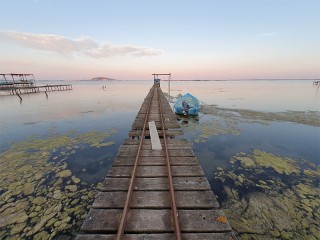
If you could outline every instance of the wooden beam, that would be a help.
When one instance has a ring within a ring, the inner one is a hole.
[[[148,122],[149,126],[150,135],[151,139],[152,150],[162,150],[162,148],[158,133],[158,132],[156,128],[155,121],[150,121],[152,122]]]

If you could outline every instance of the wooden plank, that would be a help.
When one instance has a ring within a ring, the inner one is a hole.
[[[174,177],[173,182],[175,191],[183,191],[204,190],[211,190],[211,187],[208,181],[205,177]],[[137,190],[149,191],[152,190],[168,190],[168,178],[137,178],[136,180],[134,189]],[[101,191],[127,191],[128,189],[130,178],[106,178],[102,184]]]
[[[172,174],[173,177],[195,177],[204,176],[204,174],[202,168],[198,165],[191,165],[189,166],[171,166]],[[137,170],[137,177],[166,177],[167,175],[167,170],[166,166],[139,166]],[[115,166],[117,167],[112,167],[109,171],[107,176],[110,177],[131,177],[133,167],[129,166]]]
[[[170,119],[165,121],[177,122],[177,115],[173,113],[171,109],[171,113],[170,113],[167,108],[163,114],[163,118],[166,119]],[[141,120],[144,119],[145,113],[146,115],[147,107],[142,110],[140,109],[135,119],[137,120]],[[152,119],[156,119],[156,121],[160,121],[160,115],[157,111],[156,113],[149,113],[149,118]]]
[[[190,140],[182,139],[167,139],[167,143],[168,149],[183,149],[192,148],[192,142],[188,141]],[[138,147],[138,146],[140,143],[140,139],[126,139],[120,147],[119,149],[125,149],[132,146]],[[142,149],[151,149],[151,140],[149,139],[144,139]],[[163,139],[160,139],[160,141],[162,145],[164,144]]]
[[[151,142],[152,150],[162,150],[162,148],[159,137],[158,132],[156,128],[155,122],[154,121],[148,122],[150,132]]]
[[[171,121],[167,122],[169,121],[165,122],[164,127],[165,125],[165,129],[176,129],[180,128],[180,127],[179,123],[175,122],[169,122]],[[143,128],[144,122],[144,120],[140,119],[142,120],[135,120],[133,124],[132,123],[132,128],[133,130],[138,129],[139,129]],[[150,120],[155,121],[155,123],[157,129],[161,129],[162,126],[160,121],[156,121],[154,119],[150,119],[150,118],[147,120],[152,121]]]
[[[190,149],[192,148],[190,144],[186,143],[183,143],[179,144],[167,144],[168,150],[179,150]],[[139,145],[133,144],[127,145],[121,145],[119,148],[119,152],[131,151],[135,150],[136,152],[138,149]],[[148,142],[145,141],[150,139],[147,139],[143,141],[142,149],[145,150],[152,150],[152,147],[149,140]],[[162,148],[164,148],[164,144],[160,141]]]
[[[169,196],[167,173],[163,148],[163,138],[156,143],[159,150],[153,150],[152,143],[154,136],[149,139],[154,130],[162,138],[160,118],[157,98],[161,97],[163,111],[166,120],[165,125],[167,138],[172,138],[183,133],[177,121],[177,117],[172,111],[171,107],[162,92],[157,92],[154,85],[146,97],[132,126],[133,130],[128,133],[130,138],[140,138],[147,108],[151,100],[151,107],[148,117],[148,121],[154,121],[146,132],[146,137],[143,141],[141,155],[133,188],[133,194],[123,239],[128,240],[140,240],[144,239],[154,240],[175,239],[173,231],[171,206]],[[183,240],[235,239],[230,226],[222,210],[218,209],[219,205],[203,172],[192,150],[192,144],[184,139],[167,139],[170,159],[170,165],[173,175],[173,182],[178,210],[179,221]],[[81,227],[81,231],[89,233],[86,235],[82,234],[78,235],[77,240],[105,239],[109,240],[115,237],[127,194],[128,186],[140,140],[136,139],[127,139],[119,149],[118,154],[98,194],[86,219]],[[154,99],[150,98],[154,92]]]
[[[170,163],[171,166],[180,165],[198,165],[199,163],[196,157],[170,157]],[[149,165],[149,166],[156,165],[166,165],[166,161],[164,157],[141,157],[139,163],[140,166]],[[112,165],[113,166],[133,166],[135,161],[135,157],[128,157],[130,156],[125,157],[117,156]]]
[[[193,143],[186,139],[167,139],[167,143],[169,146],[174,145],[189,145],[191,148],[192,144]],[[141,140],[135,139],[125,139],[122,146],[131,145],[139,145],[140,141]],[[151,145],[151,140],[149,139],[144,139],[144,145]],[[160,139],[160,141],[163,145],[163,139]]]
[[[179,156],[187,157],[191,156],[191,157],[195,156],[191,148],[186,148],[188,149],[169,149],[168,152],[170,157],[181,157]],[[123,148],[119,148],[119,151],[117,155],[118,156],[124,157],[125,156],[136,156],[138,149],[138,147],[132,145],[129,147]],[[165,150],[161,150],[155,151],[147,149],[142,149],[140,153],[140,156],[145,157],[164,157],[165,155]]]
[[[173,232],[171,221],[171,210],[167,209],[158,210],[150,209],[130,209],[128,216],[125,232],[134,233],[158,233]],[[222,221],[219,219],[225,219],[225,216],[222,210],[178,210],[180,227],[182,232],[223,232],[232,230],[228,222]],[[122,211],[121,209],[91,209],[86,219],[83,224],[80,230],[93,233],[96,232],[116,232],[119,224]]]
[[[176,129],[174,130],[166,130],[166,134],[168,137],[172,137],[180,135],[183,135],[183,131],[180,129]],[[141,136],[142,132],[143,131],[129,131],[128,136],[130,137],[134,137]],[[146,136],[150,136],[149,130],[146,130],[145,133]],[[162,135],[162,131],[158,131],[159,136],[161,137]]]
[[[186,157],[191,156],[195,156],[191,148],[187,149],[170,149],[168,150],[170,158],[171,157],[182,156]],[[141,152],[141,156],[165,156],[165,151],[158,151],[154,152],[150,150],[142,150]]]
[[[188,232],[215,232],[232,231],[231,227],[225,216],[224,212],[221,210],[178,210],[179,216],[179,222],[181,227],[181,231]]]
[[[225,232],[221,233],[182,233],[181,236],[183,240],[235,240],[237,239],[233,233],[231,232]],[[124,234],[122,239],[125,240],[168,240],[175,239],[175,237],[174,233],[159,233],[155,234]],[[74,239],[77,240],[114,240],[116,235],[114,234],[80,234]]]
[[[207,209],[218,208],[219,204],[216,199],[212,191],[175,191],[176,200],[177,208],[200,209]],[[156,209],[171,208],[170,195],[169,191],[133,191],[132,201],[129,208],[151,208]],[[96,198],[92,206],[94,208],[123,208],[127,196],[127,192],[119,191],[121,192],[99,192],[96,196]]]

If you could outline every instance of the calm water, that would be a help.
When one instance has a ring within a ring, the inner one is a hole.
[[[24,95],[21,104],[17,96],[0,96],[1,114],[1,122],[0,129],[1,135],[0,150],[4,152],[12,143],[22,141],[32,134],[45,138],[48,132],[53,130],[60,135],[72,130],[81,133],[93,131],[104,131],[111,128],[117,128],[117,133],[111,138],[117,143],[112,149],[114,157],[118,147],[126,137],[133,121],[141,105],[151,86],[152,82],[146,81],[117,81],[103,82],[73,81],[73,91],[55,92],[49,92],[48,97],[43,93]],[[205,82],[195,81],[171,82],[170,95],[175,96],[189,92],[196,96],[205,104],[213,104],[219,107],[245,109],[268,112],[291,111],[320,111],[320,94],[317,87],[312,85],[312,81],[299,80],[289,81],[273,81],[209,81]],[[264,125],[253,123],[244,123],[238,126],[241,130],[240,135],[224,134],[210,137],[206,143],[194,143],[194,150],[202,164],[209,178],[216,166],[222,165],[235,153],[256,148],[277,154],[292,157],[305,159],[320,165],[320,132],[319,127],[315,127],[285,122],[273,122],[272,124]],[[103,150],[92,152],[85,152],[88,159],[104,157]],[[106,173],[108,169],[99,169],[99,176],[87,181],[94,182]],[[199,121],[195,122],[191,121],[187,124],[198,124],[207,121],[209,116],[200,116]],[[195,130],[187,130],[185,134],[190,140],[194,140]],[[162,82],[162,88],[164,92],[168,92],[168,82]],[[70,163],[72,169],[77,173],[78,168]],[[47,81],[38,81],[38,85],[47,84]],[[50,81],[50,83],[70,83],[59,81]],[[102,90],[102,86],[106,86],[106,90]],[[84,155],[79,153],[79,157]],[[106,168],[111,164],[106,164]]]
[[[27,142],[31,136],[45,140],[53,135],[58,136],[66,134],[80,135],[92,132],[107,132],[113,129],[117,130],[106,141],[112,141],[112,145],[99,148],[87,146],[79,148],[65,149],[61,147],[57,150],[51,149],[50,164],[55,164],[56,158],[60,159],[57,166],[64,165],[67,170],[72,172],[72,176],[81,179],[81,186],[96,185],[105,177],[120,146],[127,135],[144,99],[152,85],[152,81],[111,81],[107,82],[79,81],[70,82],[56,81],[39,81],[37,85],[48,84],[73,84],[73,90],[57,92],[31,94],[22,95],[22,102],[15,96],[0,95],[1,116],[0,121],[0,153],[5,153],[14,143]],[[219,202],[224,201],[221,191],[214,178],[214,174],[218,168],[226,169],[230,166],[229,159],[239,152],[249,153],[255,149],[282,156],[310,162],[320,165],[320,128],[292,121],[268,121],[260,122],[237,119],[230,117],[201,113],[198,118],[180,122],[185,135],[193,144],[193,149],[198,158],[215,193],[220,197]],[[214,105],[221,109],[245,109],[260,112],[311,111],[320,112],[320,94],[317,86],[312,85],[312,81],[209,81],[171,82],[170,91],[167,82],[162,82],[162,91],[170,94],[170,101],[174,104],[174,99],[180,94],[191,93],[199,98],[203,104]],[[206,132],[205,142],[201,137],[205,128],[213,127],[219,120],[223,131],[213,132]],[[10,201],[19,201],[20,205],[25,199],[34,200],[20,193],[16,199],[6,199],[5,203],[10,205]],[[33,195],[43,194],[39,185]],[[78,231],[75,225],[69,225],[69,231]],[[10,179],[10,183],[14,184],[15,180],[2,173],[6,179]],[[0,200],[5,191],[5,185],[0,190]],[[41,184],[53,184],[54,180],[44,182]],[[56,168],[51,175],[56,176],[58,170]],[[81,197],[81,192],[79,196],[74,196],[74,201]],[[8,174],[15,170],[13,165]],[[52,191],[42,196],[52,195]],[[60,185],[71,184],[70,181]],[[73,215],[72,219],[80,219]],[[49,189],[50,185],[42,187]],[[19,159],[14,160],[20,164]]]

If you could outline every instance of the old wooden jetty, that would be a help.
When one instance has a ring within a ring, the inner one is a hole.
[[[54,84],[54,85],[50,84],[39,86],[36,85],[33,74],[15,74],[12,73],[8,74],[0,74],[1,77],[2,75],[2,80],[0,83],[0,91],[5,93],[18,95],[21,94],[36,93],[41,91],[44,92],[57,91],[72,90],[72,85],[68,84],[57,84],[59,85]]]
[[[318,81],[313,81],[313,85],[320,85],[320,80],[316,80]]]
[[[77,236],[76,240],[87,240],[92,239],[103,240],[119,239],[134,240],[147,239],[151,240],[180,239],[190,240],[219,239],[235,239],[234,235],[225,215],[221,209],[198,161],[193,152],[191,143],[185,139],[176,136],[184,134],[183,133],[169,104],[162,92],[159,84],[155,83],[145,99],[129,133],[129,138],[121,145],[118,153],[100,191],[97,195],[91,209],[83,223],[80,232]]]

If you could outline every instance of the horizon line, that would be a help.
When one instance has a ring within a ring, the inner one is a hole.
[[[161,79],[161,81],[169,81],[173,82],[178,81],[273,81],[278,80],[282,81],[291,80],[297,81],[298,80],[320,80],[320,78],[263,78],[245,79],[240,78],[242,79],[179,79],[173,80]],[[35,81],[153,81],[153,79],[112,79],[104,80],[86,79],[39,79]]]

